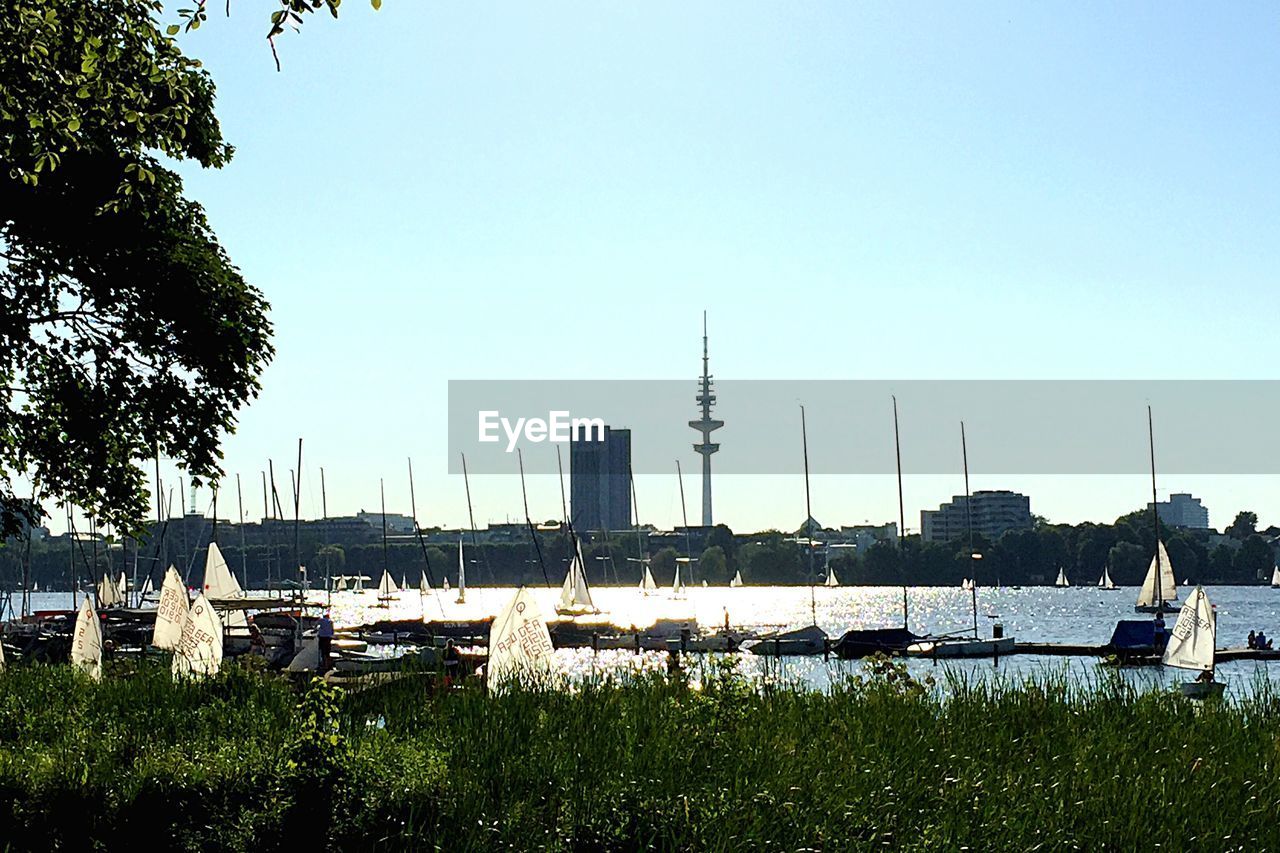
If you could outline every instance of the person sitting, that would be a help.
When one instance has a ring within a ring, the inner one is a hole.
[[[1256,639],[1257,649],[1267,650],[1272,648],[1272,642],[1266,638],[1265,633],[1259,629]]]
[[[1251,630],[1248,635],[1247,642],[1247,647],[1252,650],[1257,648],[1257,636],[1255,631]]]

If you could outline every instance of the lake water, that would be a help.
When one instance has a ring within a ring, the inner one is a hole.
[[[901,626],[902,590],[894,587],[822,587],[688,588],[683,599],[664,591],[643,597],[634,587],[594,587],[594,602],[615,625],[645,627],[659,618],[694,619],[706,630],[723,625],[727,611],[733,626],[761,631],[801,627],[816,622],[835,639],[848,629]],[[978,632],[988,637],[996,620],[1003,624],[1005,636],[1028,642],[1105,644],[1119,619],[1151,618],[1135,614],[1136,587],[1104,592],[1092,587],[978,589]],[[375,591],[333,593],[331,613],[339,628],[384,619],[476,619],[494,615],[512,598],[512,587],[471,588],[465,604],[456,604],[456,592],[401,592],[389,608],[378,608]],[[1280,636],[1280,590],[1257,586],[1225,586],[1206,589],[1218,613],[1218,647],[1244,647],[1249,630],[1263,629],[1269,636]],[[1085,680],[1098,671],[1098,658],[1015,655],[998,661],[909,662],[912,671],[923,674],[949,669],[974,677],[1013,677],[1065,671]],[[971,593],[952,587],[916,587],[908,590],[910,628],[917,633],[972,632]],[[820,690],[842,676],[859,672],[861,663],[795,657],[779,663],[742,654],[737,666],[747,675],[770,674],[803,681]],[[662,669],[666,663],[664,654],[566,649],[557,653],[566,669],[577,674],[616,669]],[[1220,665],[1217,673],[1237,691],[1247,689],[1257,677],[1280,683],[1280,664],[1240,660]],[[1142,686],[1171,685],[1186,678],[1185,673],[1162,667],[1125,668],[1125,677]],[[35,609],[69,608],[70,593],[40,593],[33,596]],[[545,619],[552,617],[559,589],[534,588]],[[326,601],[325,593],[311,592],[311,600]],[[1171,628],[1177,615],[1165,617]]]

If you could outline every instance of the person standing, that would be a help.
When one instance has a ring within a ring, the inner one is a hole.
[[[328,672],[332,642],[334,635],[334,626],[328,611],[326,611],[319,620],[317,632],[319,655],[319,672]]]

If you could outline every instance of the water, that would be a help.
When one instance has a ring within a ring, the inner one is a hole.
[[[593,587],[593,599],[615,625],[645,627],[659,618],[696,619],[705,630],[724,625],[726,610],[734,626],[762,631],[801,627],[815,622],[835,639],[848,629],[901,626],[902,590],[894,587],[736,587],[689,587],[681,600],[664,591],[645,597],[632,587]],[[1092,587],[1066,588],[978,589],[978,625],[981,636],[990,636],[994,621],[1002,622],[1005,634],[1020,641],[1105,645],[1119,619],[1151,618],[1133,613],[1137,588],[1102,591]],[[513,588],[468,588],[466,604],[456,604],[457,591],[437,591],[423,597],[415,591],[401,592],[388,608],[378,607],[375,591],[333,593],[330,612],[339,628],[385,619],[477,619],[495,615],[512,598]],[[1249,630],[1263,629],[1268,635],[1280,636],[1280,590],[1257,586],[1224,586],[1207,589],[1218,613],[1218,647],[1244,647]],[[1016,655],[998,661],[908,662],[918,676],[951,670],[973,678],[1010,677],[1064,672],[1085,681],[1099,671],[1097,658]],[[972,632],[973,621],[970,593],[954,587],[916,587],[907,591],[911,629],[918,633]],[[802,681],[818,689],[861,669],[861,663],[797,657],[778,663],[743,654],[736,664],[743,673],[754,677],[766,673]],[[622,669],[648,670],[665,668],[665,654],[616,651],[593,653],[588,649],[565,649],[557,653],[566,670],[578,675]],[[1280,665],[1271,662],[1240,661],[1221,664],[1217,673],[1236,692],[1249,689],[1259,676],[1280,685]],[[1141,686],[1174,685],[1189,675],[1162,666],[1123,669],[1124,677]],[[32,596],[35,609],[70,608],[71,593],[39,593]],[[545,617],[552,617],[559,589],[533,589]],[[325,602],[326,594],[312,592],[311,600]],[[1176,614],[1165,617],[1171,628]]]

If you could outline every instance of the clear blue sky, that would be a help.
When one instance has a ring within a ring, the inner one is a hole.
[[[213,71],[223,126],[238,154],[222,172],[183,171],[233,258],[272,302],[278,356],[227,448],[227,472],[245,475],[260,515],[260,472],[272,456],[279,472],[291,467],[297,436],[307,438],[304,513],[319,512],[318,465],[326,467],[330,513],[376,508],[380,475],[394,509],[407,509],[406,456],[415,457],[420,518],[454,525],[466,519],[462,482],[445,474],[445,383],[452,378],[678,378],[698,373],[700,310],[711,309],[714,372],[738,378],[1270,378],[1277,355],[1274,282],[1279,267],[1280,11],[1273,4],[1131,3],[429,3],[388,0],[380,12],[352,0],[336,22],[321,14],[279,41],[283,72],[273,67],[262,8],[242,2],[181,42]],[[975,473],[974,488],[1025,488],[1035,511],[1057,520],[1107,519],[1144,503],[1149,487],[1141,478],[988,480]],[[717,517],[738,529],[800,524],[803,484],[736,477],[717,483]],[[891,482],[818,478],[814,514],[828,525],[897,517]],[[1278,522],[1276,477],[1163,481],[1162,488],[1203,494],[1219,526],[1245,505]],[[472,483],[478,521],[519,515],[518,480],[488,477]],[[674,477],[640,479],[642,520],[670,526],[680,515]],[[908,522],[962,488],[958,477],[908,483]],[[559,493],[549,477],[532,484],[535,516],[558,515]],[[687,446],[677,452],[693,472],[697,458]],[[1140,399],[1128,425],[1144,429]],[[692,516],[699,482],[687,476]]]

